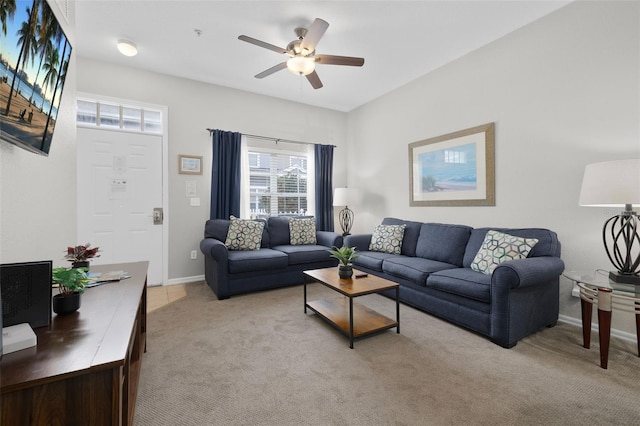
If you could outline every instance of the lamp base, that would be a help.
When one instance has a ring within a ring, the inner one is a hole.
[[[629,284],[640,285],[640,276],[638,275],[621,274],[614,271],[610,271],[609,276],[610,280],[616,283]]]

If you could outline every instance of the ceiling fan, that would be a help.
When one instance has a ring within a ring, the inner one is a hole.
[[[295,74],[305,75],[307,79],[315,90],[324,86],[315,70],[315,64],[358,66],[364,65],[364,58],[330,55],[316,54],[315,50],[318,43],[328,28],[329,24],[320,18],[316,18],[308,29],[304,28],[297,28],[293,31],[297,37],[297,39],[289,43],[285,49],[245,35],[240,35],[238,39],[279,53],[288,55],[289,59],[266,70],[254,76],[260,79],[286,68]]]

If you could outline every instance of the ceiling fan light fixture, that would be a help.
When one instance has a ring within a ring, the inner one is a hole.
[[[301,75],[299,74],[306,75],[311,74],[315,69],[315,62],[312,58],[299,56],[294,56],[287,61],[287,66],[288,70],[294,74]]]
[[[125,40],[119,40],[117,44],[117,47],[121,54],[131,57],[136,55],[138,51],[137,52],[137,48],[135,44],[129,41]]]

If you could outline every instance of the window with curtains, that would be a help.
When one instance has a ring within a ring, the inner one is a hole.
[[[308,210],[308,158],[306,153],[271,149],[249,146],[248,150],[249,162],[249,199],[250,214],[252,218],[264,218],[277,215],[305,215]]]

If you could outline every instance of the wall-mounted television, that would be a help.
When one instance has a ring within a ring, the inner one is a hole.
[[[72,48],[58,20],[46,0],[16,0],[14,1],[0,1],[2,24],[0,28],[0,139],[39,154],[48,155],[56,123],[60,101]]]

